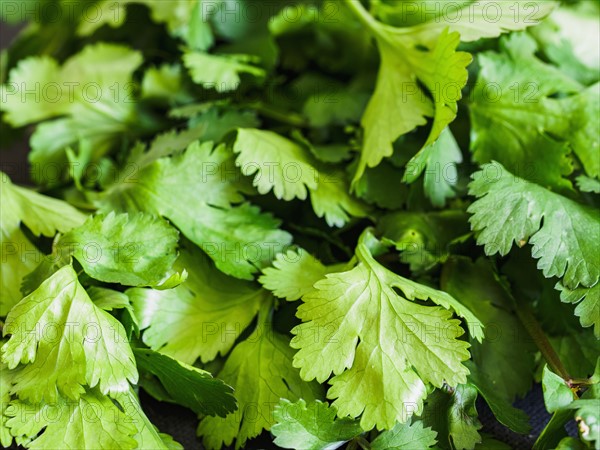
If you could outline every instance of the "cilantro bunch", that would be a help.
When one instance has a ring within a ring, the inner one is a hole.
[[[31,448],[174,449],[183,447],[151,424],[138,399],[140,390],[161,401],[181,404],[199,416],[197,433],[206,449],[273,447],[297,449],[477,449],[510,448],[482,431],[475,400],[483,398],[499,423],[517,433],[531,433],[527,415],[512,404],[541,381],[545,406],[552,418],[532,441],[534,449],[600,449],[599,345],[600,329],[600,117],[599,8],[594,2],[510,1],[297,0],[288,2],[248,0],[37,0],[2,2],[3,21],[28,23],[0,59],[2,145],[8,148],[29,132],[28,168],[6,165],[1,182],[2,272],[1,276],[0,443]],[[10,177],[26,170],[35,188],[18,187]],[[567,436],[564,425],[576,418],[580,436]]]

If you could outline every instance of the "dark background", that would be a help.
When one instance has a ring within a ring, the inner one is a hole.
[[[520,435],[512,432],[497,422],[486,404],[479,398],[477,402],[477,409],[479,413],[479,419],[483,425],[482,431],[518,450],[530,449],[534,441],[550,418],[544,407],[543,397],[541,386],[536,384],[524,398],[516,401],[515,406],[525,411],[529,415],[532,432],[528,435]],[[187,449],[198,449],[203,448],[195,432],[198,421],[193,412],[176,405],[156,401],[141,390],[140,397],[145,411],[152,423],[157,426],[160,431],[171,435]],[[28,137],[26,132],[23,137],[12,142],[9,147],[0,150],[0,169],[8,174],[15,183],[24,184],[30,184],[26,169],[27,165]],[[0,22],[0,49],[8,47],[12,39],[19,30],[19,26],[13,26]],[[245,446],[249,449],[277,448],[270,442],[269,433],[263,433],[262,439],[251,441]],[[577,436],[577,427],[573,420],[568,424],[567,428],[571,436]]]

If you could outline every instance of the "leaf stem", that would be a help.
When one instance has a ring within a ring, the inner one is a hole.
[[[365,9],[360,0],[342,0],[348,8],[361,23],[372,32],[377,34],[380,25],[366,9]]]
[[[532,313],[530,306],[526,304],[518,305],[515,304],[515,310],[518,317],[525,328],[532,338],[551,370],[563,378],[567,382],[572,380],[555,350],[545,334],[539,323]]]
[[[282,111],[265,103],[257,102],[246,105],[258,111],[262,115],[269,118],[286,124],[294,127],[305,128],[309,125],[302,115],[288,111]]]

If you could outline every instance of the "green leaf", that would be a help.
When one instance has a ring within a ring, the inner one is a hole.
[[[0,444],[5,448],[9,448],[11,445],[13,437],[10,432],[10,430],[6,423],[9,419],[6,412],[9,407],[9,404],[11,400],[11,395],[10,390],[13,380],[15,374],[15,370],[9,370],[5,363],[0,361]]]
[[[448,28],[453,32],[459,32],[463,42],[469,42],[476,41],[482,38],[494,38],[499,36],[503,33],[520,30],[536,25],[553,11],[557,6],[554,2],[540,1],[518,0],[512,3],[496,2],[492,0],[470,0],[433,6],[428,0],[422,0],[411,3],[409,7],[399,2],[378,2],[373,4],[373,12],[384,21],[399,26],[404,26],[408,23],[421,22],[418,27],[431,33],[439,33]]]
[[[499,422],[516,432],[524,434],[528,433],[531,428],[528,423],[528,416],[521,410],[513,407],[511,403],[503,393],[498,391],[493,379],[487,376],[483,373],[472,363],[468,361],[467,365],[470,371],[469,380],[469,384],[475,387],[482,396]]]
[[[169,450],[182,450],[183,446],[178,443],[169,435],[162,433],[151,423],[146,415],[143,411],[138,398],[131,387],[129,390],[123,393],[119,393],[116,397],[123,410],[127,415],[127,422],[134,425],[136,429],[136,433],[133,437],[137,442],[136,449]]]
[[[148,349],[135,348],[134,354],[139,369],[156,375],[167,392],[177,403],[193,410],[196,414],[217,415],[223,417],[236,409],[235,399],[232,394],[233,390],[221,381],[212,377],[210,373]]]
[[[354,191],[358,197],[369,203],[385,209],[395,210],[399,209],[406,203],[408,195],[408,186],[402,182],[402,171],[393,164],[390,160],[384,159],[379,165],[373,168],[367,168],[362,177],[353,186]]]
[[[106,288],[94,286],[87,289],[87,292],[90,298],[96,307],[100,308],[106,311],[110,311],[117,309],[129,308],[131,307],[128,296],[121,292]]]
[[[192,364],[199,358],[204,362],[212,360],[219,354],[226,355],[233,346],[236,340],[251,323],[262,304],[268,301],[270,296],[268,292],[257,287],[253,284],[227,276],[220,272],[201,251],[194,249],[182,249],[177,265],[178,269],[186,268],[190,271],[187,280],[179,286],[170,290],[130,289],[126,291],[132,302],[141,329],[145,329],[142,340],[151,348],[187,364]]]
[[[299,399],[295,404],[283,398],[274,409],[274,417],[277,423],[270,429],[275,438],[274,442],[278,447],[301,450],[321,450],[338,448],[346,442],[363,433],[362,429],[357,421],[347,418],[336,418],[336,408],[317,400],[309,404],[303,399]]]
[[[218,449],[230,445],[235,438],[235,449],[243,447],[247,440],[257,436],[264,430],[269,430],[274,425],[273,408],[282,398],[295,401],[301,398],[310,401],[320,397],[320,389],[316,384],[303,382],[297,370],[292,367],[293,350],[289,346],[288,339],[272,329],[269,314],[270,303],[265,303],[259,316],[257,326],[247,339],[238,344],[228,357],[222,370],[218,373],[218,377],[235,389],[240,411],[229,415],[225,418],[209,417],[203,419],[198,428],[198,434],[203,437],[204,445],[209,449]]]
[[[176,259],[176,249],[178,238],[178,231],[170,226],[166,220],[142,213],[118,214],[112,212],[107,215],[96,215],[90,218],[81,226],[62,236],[56,244],[59,252],[64,251],[71,253],[79,262],[87,274],[98,280],[110,283],[117,283],[132,286],[157,285],[165,277]]]
[[[600,336],[600,283],[596,283],[592,288],[586,288],[581,286],[574,289],[567,288],[559,282],[555,287],[561,292],[560,297],[563,302],[568,303],[577,304],[574,313],[578,316],[583,327],[593,327],[595,336]]]
[[[578,189],[582,192],[592,192],[590,193],[600,194],[600,180],[596,179],[582,175],[576,178],[576,180]]]
[[[137,448],[137,442],[133,437],[136,433],[136,427],[113,401],[108,397],[101,394],[98,389],[88,389],[75,401],[67,400],[60,396],[50,403],[29,403],[19,400],[12,402],[6,414],[11,418],[6,423],[16,440],[31,449],[70,448],[125,449],[132,449]]]
[[[598,355],[600,352],[600,341],[591,330],[579,329],[574,330],[566,330],[564,335],[550,337],[550,341],[567,371],[572,377],[585,378],[591,375],[594,371]]]
[[[263,268],[263,273],[258,281],[267,289],[273,292],[277,297],[284,298],[289,301],[298,300],[308,293],[312,291],[315,283],[324,278],[326,274],[336,271],[340,266],[326,266],[304,249],[298,249],[297,251],[289,250],[285,253],[279,254],[273,262],[273,267]]]
[[[564,408],[571,404],[576,397],[574,393],[563,379],[559,376],[553,373],[546,364],[543,373],[542,385],[544,396],[544,402],[548,411],[552,413]]]
[[[438,389],[429,395],[421,418],[424,425],[430,427],[438,432],[438,446],[443,449],[473,449],[478,444],[482,442],[482,436],[478,433],[482,426],[478,419],[475,402],[477,398],[477,390],[469,384],[461,384],[448,393]]]
[[[376,426],[380,429],[393,427],[396,421],[406,422],[412,413],[421,413],[427,382],[439,387],[444,382],[454,385],[466,382],[467,369],[460,363],[469,357],[468,344],[457,339],[463,332],[457,320],[451,319],[451,311],[438,307],[421,305],[411,300],[430,300],[447,308],[455,308],[459,314],[469,316],[468,322],[480,324],[470,312],[445,293],[411,281],[391,272],[379,264],[370,253],[367,243],[374,239],[368,230],[363,235],[356,250],[357,264],[352,270],[330,274],[314,285],[314,290],[305,295],[296,315],[305,322],[293,329],[292,347],[300,349],[294,358],[294,365],[300,368],[303,379],[325,381],[333,373],[328,397],[334,399],[340,415],[356,417],[362,413],[361,426],[367,431]],[[443,340],[436,332],[424,333],[436,329],[445,331]],[[390,404],[386,399],[394,397],[399,401]],[[411,406],[410,412],[405,407],[406,403]]]
[[[492,438],[488,435],[481,433],[482,441],[481,443],[476,445],[474,450],[511,450],[513,448],[503,442],[497,440]]]
[[[433,447],[436,443],[437,433],[430,428],[424,428],[422,421],[416,421],[411,424],[407,423],[397,423],[393,429],[381,433],[371,444],[371,450],[402,449],[426,450]]]
[[[376,167],[384,157],[390,157],[394,151],[392,145],[398,137],[426,124],[426,117],[433,118],[433,124],[427,140],[423,147],[433,144],[448,124],[455,119],[457,111],[457,102],[461,97],[461,90],[467,80],[466,66],[471,62],[471,56],[467,53],[456,51],[460,37],[458,33],[451,33],[446,29],[440,33],[431,32],[426,29],[410,28],[398,29],[376,22],[358,3],[349,0],[346,4],[353,9],[376,39],[381,58],[381,65],[375,90],[361,121],[365,133],[363,147],[358,168],[355,175],[353,183],[360,179],[366,167]]]
[[[588,448],[581,440],[574,438],[570,437],[566,437],[561,440],[555,450],[587,450]]]
[[[597,139],[600,128],[595,119],[600,113],[600,83],[596,83],[572,99],[567,106],[567,112],[570,116],[572,120],[564,134],[570,137],[573,149],[575,153],[581,162],[588,176],[598,178],[600,177],[600,162],[597,156],[600,149],[600,143]]]
[[[233,151],[238,154],[236,164],[244,175],[249,176],[255,175],[253,182],[260,194],[266,194],[272,190],[277,199],[288,201],[296,198],[305,200],[309,191],[313,208],[318,217],[325,217],[329,226],[342,226],[350,220],[349,215],[363,218],[366,214],[366,209],[362,203],[351,197],[345,175],[342,171],[327,168],[317,162],[309,150],[311,144],[303,138],[304,146],[272,132],[255,129],[238,129]]]
[[[440,135],[438,139],[428,146],[424,148],[408,162],[403,181],[410,183],[414,182],[425,170],[424,181],[424,187],[426,196],[431,200],[433,206],[440,208],[445,206],[448,198],[452,198],[456,196],[455,189],[458,179],[458,175],[456,166],[463,161],[462,153],[449,128],[446,128]]]
[[[384,243],[391,243],[400,254],[400,262],[408,264],[411,271],[417,273],[428,271],[447,259],[452,250],[452,244],[459,241],[465,236],[469,234],[469,228],[466,221],[467,215],[463,211],[451,210],[427,213],[402,211],[384,215],[378,220],[377,231],[382,235]]]
[[[569,288],[573,289],[580,285],[590,287],[596,284],[600,277],[600,265],[596,257],[600,252],[600,222],[597,211],[512,175],[498,163],[482,166],[482,170],[474,174],[469,193],[479,198],[467,209],[473,215],[470,220],[473,229],[478,233],[477,239],[478,245],[485,245],[485,254],[492,255],[498,253],[505,255],[509,252],[514,242],[521,246],[529,242],[533,245],[532,256],[538,260],[538,267],[546,277],[562,277],[562,284]]]
[[[276,198],[289,201],[295,198],[305,200],[307,196],[307,189],[315,190],[319,182],[319,174],[314,165],[312,155],[304,148],[298,144],[272,132],[255,129],[238,129],[237,138],[233,147],[233,151],[238,154],[236,164],[244,175],[249,176],[256,174],[253,182],[260,194],[266,194],[272,189]]]
[[[145,72],[142,80],[140,97],[143,99],[157,99],[172,103],[189,102],[193,98],[186,91],[183,85],[182,67],[177,64],[164,64],[158,67],[150,67]]]
[[[205,251],[215,262],[218,268],[228,274],[245,279],[252,279],[254,272],[271,261],[290,241],[291,237],[288,233],[278,229],[280,222],[269,214],[261,213],[259,209],[246,203],[232,206],[244,200],[243,193],[249,192],[249,187],[234,169],[231,156],[223,145],[214,148],[211,142],[201,144],[197,142],[190,145],[185,153],[169,158],[161,158],[145,167],[130,181],[126,180],[114,186],[102,201],[103,210],[146,211],[166,217],[189,239]],[[185,199],[185,201],[176,201],[172,199]]]
[[[189,71],[194,82],[200,84],[206,89],[214,89],[219,93],[237,90],[241,82],[240,74],[245,73],[259,79],[265,78],[265,70],[251,64],[259,62],[258,58],[248,55],[223,54],[219,55],[215,55],[197,52],[186,52],[183,57],[183,63]]]
[[[64,201],[39,194],[35,191],[14,185],[4,173],[0,173],[2,178],[0,185],[2,189],[2,196],[4,205],[0,219],[0,224],[3,234],[8,235],[19,228],[21,222],[36,236],[53,237],[57,231],[66,232],[84,222],[86,215]]]
[[[533,446],[533,450],[548,450],[555,449],[561,439],[568,436],[565,427],[566,423],[570,420],[572,420],[572,412],[568,410],[559,410],[553,414],[550,420],[546,425],[536,440]]]
[[[468,258],[452,257],[444,266],[442,274],[442,289],[457,299],[474,313],[485,326],[485,339],[480,343],[470,338],[472,360],[478,372],[492,387],[488,390],[493,391],[507,403],[512,403],[516,395],[523,396],[530,390],[533,378],[535,346],[529,338],[526,330],[511,310],[513,301],[490,264],[485,259],[480,259],[473,263]],[[511,361],[510,365],[505,364],[505,361]]]
[[[572,94],[581,90],[581,85],[553,66],[544,63],[535,57],[536,45],[534,40],[526,34],[515,34],[501,40],[502,54],[487,52],[479,55],[481,70],[473,92],[473,100],[470,107],[472,124],[471,135],[471,148],[475,161],[481,164],[497,161],[519,176],[559,191],[572,190],[571,182],[565,178],[573,171],[572,164],[568,157],[571,150],[567,144],[553,139],[547,135],[557,136],[568,143],[573,141],[577,125],[570,126],[569,121],[563,118],[570,113],[578,96],[557,100],[548,97],[558,93]]]
[[[136,383],[138,376],[133,356],[122,326],[114,317],[94,305],[81,285],[73,268],[69,265],[62,268],[45,281],[31,294],[19,302],[10,312],[6,319],[2,334],[11,336],[2,348],[2,360],[12,369],[18,366],[19,376],[14,380],[12,392],[17,393],[20,399],[36,403],[41,401],[56,402],[60,394],[76,401],[85,391],[83,384],[93,387],[97,385],[103,394],[113,394],[126,391],[129,387],[129,382]]]
[[[46,56],[32,57],[23,60],[11,71],[8,83],[1,88],[1,94],[6,100],[2,105],[2,110],[6,111],[5,118],[12,126],[21,126],[69,113],[78,105],[95,103],[91,93],[84,91],[90,84],[94,83],[101,88],[126,89],[126,84],[130,82],[131,75],[143,61],[141,53],[119,45],[103,43],[86,46],[80,53],[68,59],[61,68],[54,59]],[[116,92],[101,92],[104,96],[103,102],[109,101],[116,104],[110,96]],[[36,92],[35,101],[27,101],[27,90]],[[44,95],[41,95],[40,86],[44,87]],[[70,83],[70,89],[62,83]]]

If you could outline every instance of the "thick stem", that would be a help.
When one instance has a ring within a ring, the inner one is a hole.
[[[534,316],[529,305],[524,304],[520,305],[515,305],[515,310],[521,322],[534,341],[551,370],[563,378],[568,383],[571,379],[567,371],[555,350],[545,334],[539,323]]]

